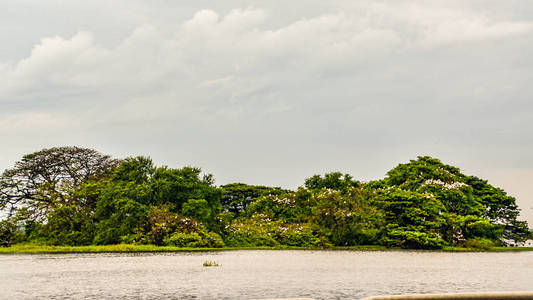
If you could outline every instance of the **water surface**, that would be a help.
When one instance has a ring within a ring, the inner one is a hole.
[[[57,299],[81,298],[92,299],[147,299],[162,298],[185,299],[252,299],[286,297],[310,297],[316,299],[358,299],[365,296],[385,294],[496,291],[533,291],[533,252],[501,253],[458,253],[436,252],[395,251],[262,251],[251,250],[193,253],[92,254],[10,255],[0,255],[0,297],[4,299],[50,298]],[[222,265],[218,267],[202,267],[205,260],[214,260]]]

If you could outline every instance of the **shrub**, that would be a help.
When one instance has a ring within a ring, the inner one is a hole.
[[[272,246],[281,245],[307,247],[317,246],[320,241],[313,231],[309,224],[287,224],[280,220],[276,221],[272,221],[269,217],[263,214],[255,214],[249,219],[240,219],[229,226],[226,238],[226,244],[233,246],[252,246]]]
[[[443,240],[435,234],[430,232],[425,232],[417,230],[419,228],[387,226],[387,230],[385,236],[381,239],[381,243],[389,247],[397,247],[417,249],[441,249],[445,244],[444,240]]]
[[[211,214],[211,209],[207,201],[203,199],[191,199],[182,205],[182,214],[185,216],[194,218],[202,222],[206,223],[209,221]]]
[[[2,220],[0,223],[0,247],[6,247],[15,244],[24,240],[25,236],[24,232],[13,222],[10,220]]]
[[[170,246],[187,247],[200,247],[219,248],[224,246],[222,239],[218,234],[211,232],[193,232],[189,233],[181,232],[175,232],[168,237],[164,241],[165,244]]]
[[[203,264],[204,267],[216,267],[221,265],[215,261],[205,261]]]
[[[487,250],[495,246],[495,242],[489,239],[480,238],[478,239],[470,239],[465,241],[464,243],[464,247],[470,248],[483,249]]]

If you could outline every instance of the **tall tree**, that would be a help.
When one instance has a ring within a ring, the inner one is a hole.
[[[368,183],[367,188],[388,191],[407,191],[429,199],[433,199],[441,203],[443,207],[439,212],[439,216],[445,219],[440,229],[440,236],[450,243],[455,244],[461,243],[468,239],[483,238],[490,238],[499,243],[505,244],[512,240],[516,243],[525,242],[530,236],[526,222],[518,220],[519,210],[514,197],[508,196],[503,190],[493,187],[484,180],[461,173],[459,168],[444,164],[438,159],[427,156],[422,156],[405,164],[400,164],[388,172],[385,179]],[[408,201],[410,206],[415,203],[417,207],[422,208],[420,201],[412,201],[418,197],[402,197],[402,202]],[[389,204],[399,201],[395,196]],[[488,228],[490,232],[480,228]],[[394,207],[390,205],[386,207]]]
[[[0,176],[0,209],[8,209],[8,215],[12,215],[18,211],[24,209],[29,219],[41,219],[45,217],[47,212],[52,211],[63,205],[73,205],[77,199],[71,192],[89,180],[99,178],[110,174],[111,170],[117,165],[118,161],[95,150],[70,146],[72,147],[57,147],[46,149],[24,156],[20,161],[16,162],[14,168],[5,170]]]
[[[238,216],[246,209],[249,204],[261,196],[272,194],[273,195],[278,195],[289,192],[278,187],[257,186],[240,183],[233,183],[221,186],[222,192],[221,204],[223,210],[231,212]]]
[[[339,172],[330,172],[332,173],[327,173],[323,176],[315,175],[305,180],[305,187],[311,190],[316,190],[324,188],[346,192],[348,189],[361,186],[361,182],[354,180],[352,176],[348,174],[343,174]]]

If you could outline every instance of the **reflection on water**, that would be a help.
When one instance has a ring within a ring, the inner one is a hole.
[[[399,251],[387,252],[339,251],[228,251],[220,252],[150,254],[79,254],[33,255],[0,255],[0,297],[7,299],[36,298],[53,298],[57,299],[76,298],[100,299],[105,298],[127,298],[226,299],[242,299],[288,297],[309,297],[317,299],[356,299],[366,296],[384,294],[496,291],[533,291],[533,252],[507,253],[455,253]],[[222,265],[218,267],[202,267],[205,260],[214,260]]]

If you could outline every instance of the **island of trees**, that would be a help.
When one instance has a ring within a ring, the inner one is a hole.
[[[519,211],[514,198],[480,178],[463,174],[458,168],[443,163],[435,158],[423,156],[404,164],[400,164],[388,172],[384,179],[364,183],[356,180],[349,175],[336,172],[310,177],[296,190],[236,183],[216,186],[212,175],[202,173],[201,169],[193,167],[173,168],[155,165],[149,157],[131,157],[119,160],[90,149],[75,147],[55,147],[26,155],[11,168],[4,171],[0,177],[0,245],[5,246],[21,243],[32,243],[44,245],[80,245],[137,244],[163,245],[183,247],[246,247],[279,246],[320,247],[365,245],[423,249],[438,249],[448,246],[483,248],[498,246],[519,245],[532,237],[526,222],[518,220]]]

